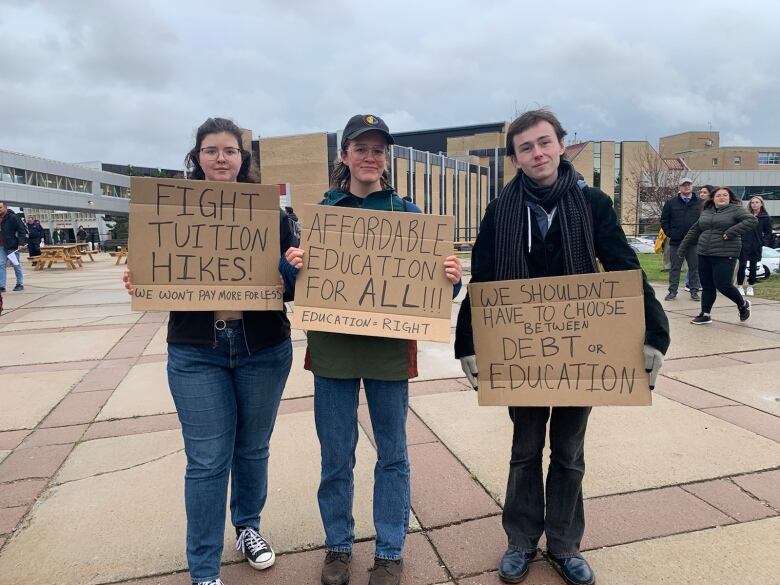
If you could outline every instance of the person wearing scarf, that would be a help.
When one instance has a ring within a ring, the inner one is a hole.
[[[472,253],[472,282],[481,282],[594,273],[599,271],[598,261],[606,271],[640,269],[640,265],[617,220],[610,197],[598,189],[579,185],[573,164],[562,158],[566,133],[555,115],[546,109],[526,112],[508,126],[506,152],[518,172],[496,199],[488,205]],[[514,430],[503,522],[509,545],[500,562],[499,575],[504,582],[517,583],[527,576],[530,561],[536,556],[539,539],[546,532],[548,560],[570,585],[590,585],[596,581],[591,569],[580,553],[580,544],[585,528],[581,485],[584,474],[584,438],[591,407],[509,407]],[[670,340],[668,319],[643,273],[643,284],[646,330],[645,363],[652,389]],[[473,387],[478,386],[471,322],[471,308],[468,295],[460,307],[456,332],[455,353]],[[542,456],[548,419],[550,423],[551,458],[547,477],[546,502],[542,474]]]

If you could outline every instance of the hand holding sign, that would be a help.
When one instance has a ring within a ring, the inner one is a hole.
[[[306,206],[302,214],[304,226],[300,248],[289,248],[285,255],[287,261],[299,270],[296,281],[296,300],[292,325],[301,329],[406,339],[449,341],[452,285],[460,280],[462,268],[459,258],[449,254],[452,249],[453,218],[400,212],[396,213],[326,206]]]
[[[652,403],[648,386],[653,386],[661,361],[660,351],[650,354],[644,349],[644,310],[641,271],[626,271],[470,284],[469,288],[477,363],[479,387],[479,403],[485,405],[536,406],[646,405]]]
[[[280,220],[278,187],[239,183],[133,177],[131,181],[132,197],[130,208],[130,240],[133,253],[129,257],[129,267],[133,274],[132,307],[136,310],[210,311],[215,310],[281,310],[283,305],[278,269],[280,238]]]

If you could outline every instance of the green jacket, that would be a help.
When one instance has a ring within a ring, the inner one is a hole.
[[[713,206],[708,206],[703,210],[697,223],[692,226],[678,248],[678,257],[684,257],[687,249],[693,245],[697,245],[697,253],[702,256],[731,257],[739,257],[742,245],[741,236],[757,226],[758,220],[740,204],[734,203],[719,209]],[[724,240],[724,233],[729,238]]]
[[[417,341],[388,338],[310,331],[306,334],[308,344],[304,367],[318,376],[339,379],[365,378],[388,381],[403,381],[417,376]],[[393,211],[422,212],[416,205],[402,199],[391,188],[366,195],[365,199],[336,191],[327,192],[320,204],[384,211]]]

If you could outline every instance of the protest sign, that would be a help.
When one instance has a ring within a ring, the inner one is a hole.
[[[278,264],[280,255],[279,210],[279,187],[254,184],[132,177],[128,262],[134,289],[131,305],[134,310],[208,311],[219,310],[282,310],[283,304]]]
[[[480,405],[537,406],[644,405],[651,405],[651,395],[644,366],[643,347],[645,334],[644,307],[641,270],[470,284],[469,291],[478,373],[479,401]]]
[[[405,339],[449,341],[452,297],[452,284],[446,277],[442,261],[453,252],[453,217],[387,212],[328,206],[306,205],[302,214],[303,226],[301,248],[305,250],[304,264],[296,279],[295,303],[292,325],[302,329]]]

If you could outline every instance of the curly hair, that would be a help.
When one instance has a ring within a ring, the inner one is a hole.
[[[243,149],[241,130],[233,121],[225,118],[209,118],[197,128],[195,145],[187,154],[184,160],[188,179],[205,180],[205,174],[199,162],[199,153],[203,140],[207,135],[225,132],[235,137],[241,151],[242,163],[237,178],[237,182],[259,183],[259,174],[253,162],[251,153]]]

